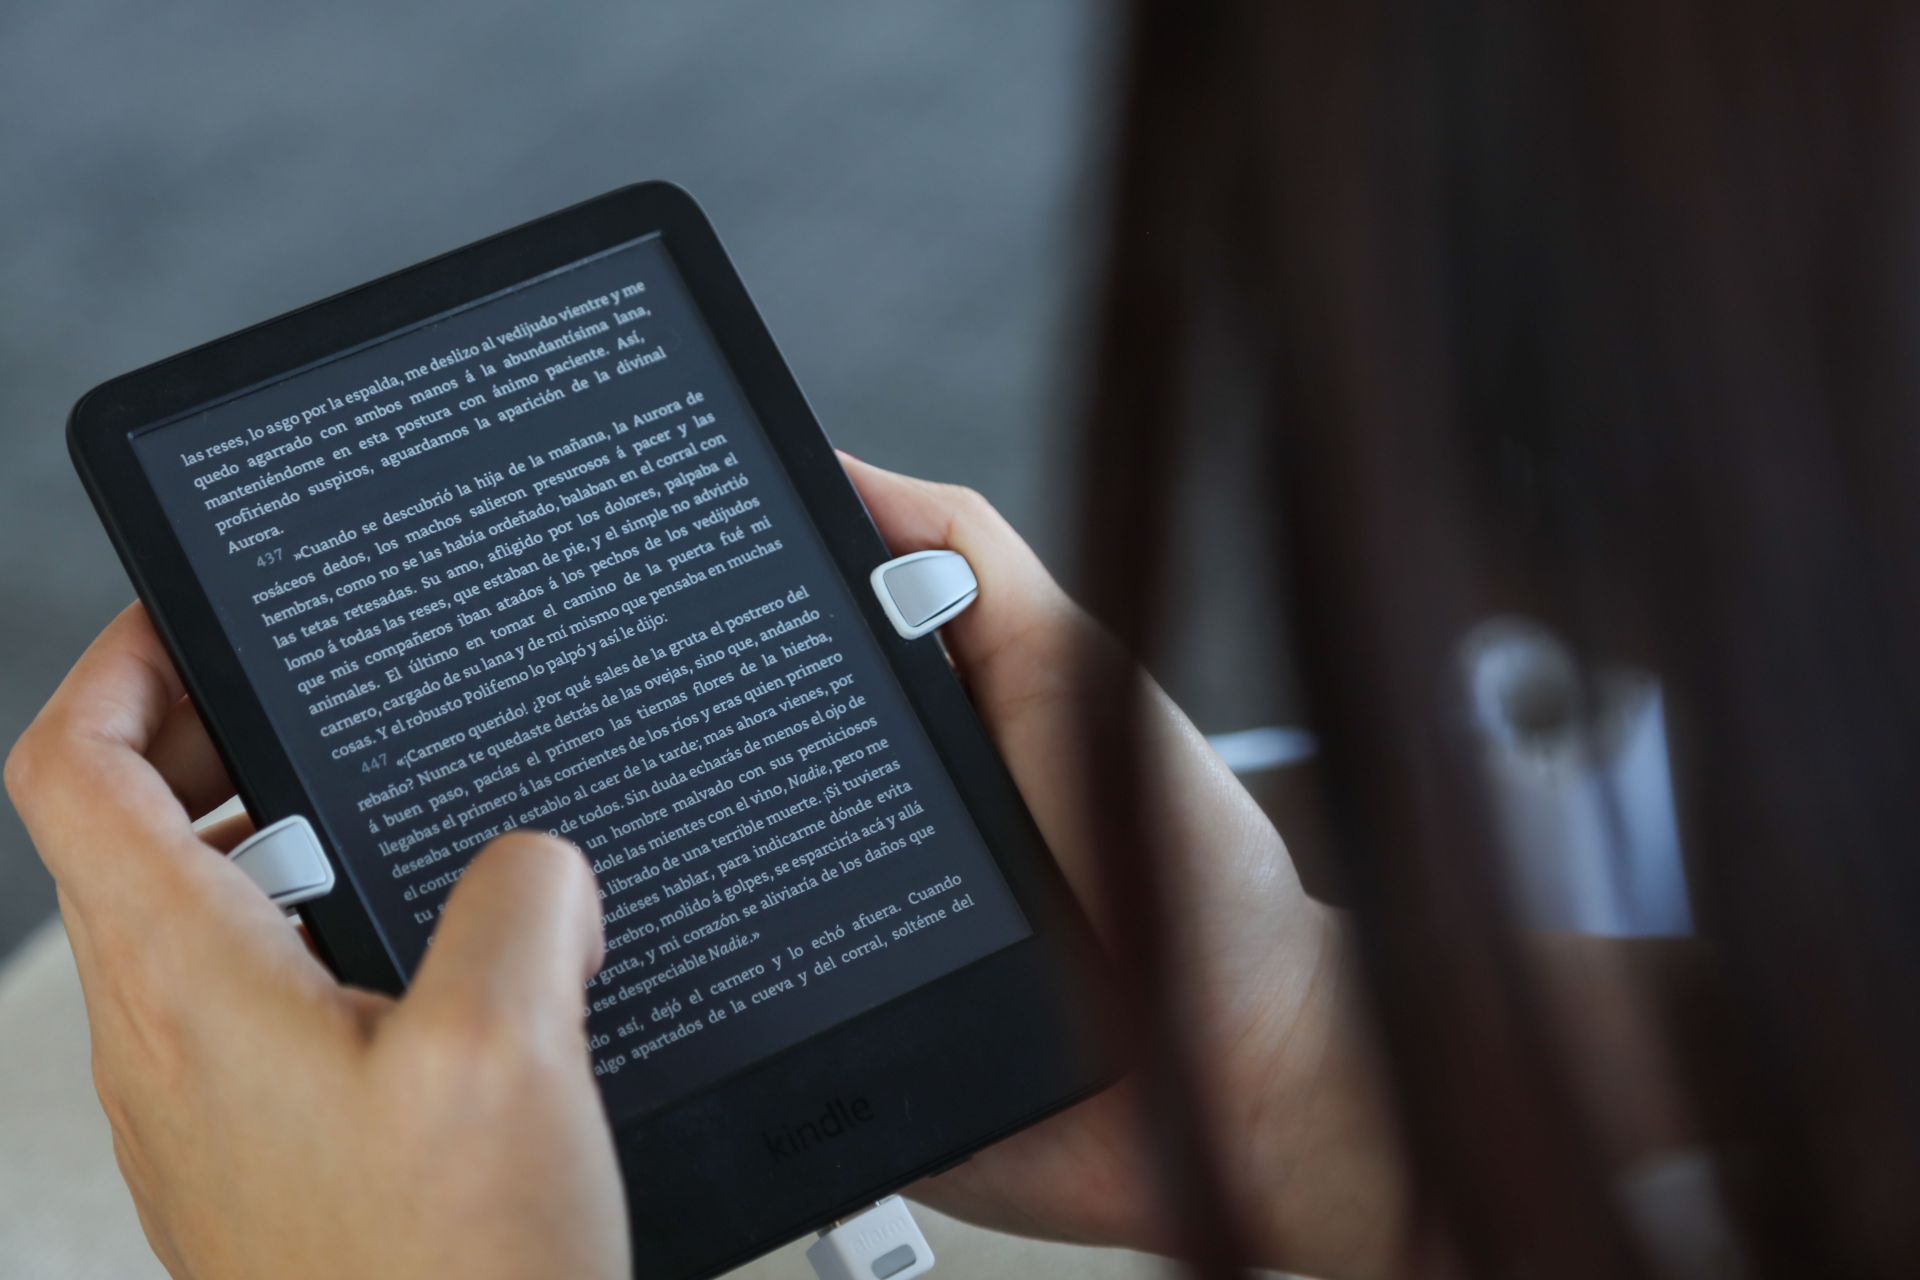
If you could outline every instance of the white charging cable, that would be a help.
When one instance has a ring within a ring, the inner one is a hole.
[[[880,1200],[869,1209],[842,1220],[822,1232],[805,1254],[819,1280],[911,1280],[932,1270],[936,1260],[906,1201],[896,1195]]]

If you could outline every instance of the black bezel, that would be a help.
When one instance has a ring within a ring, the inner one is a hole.
[[[892,631],[865,580],[888,553],[706,217],[688,194],[667,182],[625,187],[104,383],[81,398],[69,419],[68,444],[85,487],[251,812],[261,821],[315,811],[129,444],[133,434],[653,232],[660,233],[897,677],[1035,933],[1028,938],[616,1129],[639,1267],[647,1274],[704,1276],[737,1264],[894,1190],[1090,1093],[1108,1079],[1082,1011],[1089,935],[1017,791],[935,640],[903,641]],[[344,982],[395,991],[402,981],[358,892],[337,892],[301,910],[320,952]],[[839,1100],[844,1116],[858,1099],[867,1121],[795,1155],[775,1155],[764,1134],[808,1120]]]

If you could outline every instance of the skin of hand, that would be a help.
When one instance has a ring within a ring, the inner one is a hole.
[[[144,611],[134,605],[94,643],[7,760],[6,786],[55,879],[89,1009],[96,1086],[113,1129],[116,1154],[154,1249],[175,1277],[629,1276],[631,1268],[619,1179],[585,1044],[581,984],[601,963],[599,910],[590,870],[572,847],[546,836],[512,834],[489,844],[454,891],[415,983],[399,1001],[338,985],[250,880],[220,857],[248,828],[197,835],[190,824],[233,789]],[[1328,1276],[1389,1274],[1406,1221],[1397,1149],[1350,984],[1339,917],[1305,897],[1273,826],[1165,694],[1151,686],[1148,743],[1176,856],[1174,914],[1189,925],[1180,961],[1195,985],[1197,1051],[1212,1122],[1261,1262]],[[1097,856],[1082,814],[1077,717],[1091,695],[1077,659],[1100,635],[1011,528],[974,492],[894,475],[847,458],[847,470],[895,554],[946,546],[966,554],[982,584],[978,602],[942,632],[957,669],[1069,881],[1100,925]],[[1052,1238],[1162,1250],[1171,1246],[1136,1097],[1124,1084],[991,1148],[914,1192],[929,1204],[987,1226]]]
[[[488,845],[453,892],[410,991],[398,1001],[339,985],[252,881],[209,846],[235,843],[245,829],[202,839],[190,824],[233,790],[147,616],[137,604],[118,617],[85,654],[7,759],[6,787],[54,878],[87,1003],[94,1079],[143,1228],[161,1261],[180,1280],[331,1277],[629,1277],[626,1213],[609,1131],[586,1053],[582,984],[601,964],[601,916],[591,871],[577,851],[552,837],[513,833]]]
[[[1340,916],[1304,894],[1283,842],[1262,810],[1171,700],[1142,673],[1148,708],[1144,739],[1169,854],[1179,965],[1192,984],[1197,1062],[1214,1135],[1260,1264],[1328,1276],[1390,1275],[1402,1255],[1407,1209],[1400,1153],[1375,1055],[1359,1011]],[[1098,857],[1082,807],[1087,785],[1074,770],[1086,701],[1110,693],[1090,687],[1085,646],[1111,643],[1062,590],[1018,534],[976,492],[895,475],[843,455],[843,463],[894,555],[945,547],[965,554],[981,583],[977,602],[941,632],[968,692],[1068,881],[1101,928]],[[1136,1093],[1124,1084],[996,1145],[914,1190],[917,1199],[983,1225],[1036,1236],[1163,1251],[1172,1247]]]

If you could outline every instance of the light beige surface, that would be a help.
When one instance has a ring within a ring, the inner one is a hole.
[[[90,1081],[84,1011],[65,934],[52,923],[33,936],[0,972],[0,1274],[11,1280],[158,1280],[165,1274],[150,1254],[114,1164],[108,1130],[96,1104]],[[916,1210],[939,1260],[936,1275],[948,1277],[1058,1277],[1062,1280],[1124,1280],[1171,1275],[1176,1269],[1137,1254],[1045,1244],[978,1230],[924,1210]],[[744,1280],[792,1280],[809,1277],[803,1240],[733,1273]]]

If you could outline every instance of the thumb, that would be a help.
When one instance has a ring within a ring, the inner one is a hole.
[[[966,487],[922,480],[881,469],[840,452],[841,463],[894,556],[929,549],[950,549],[965,555],[981,586],[977,601],[941,631],[956,666],[966,678],[984,717],[991,723],[1000,711],[1029,697],[1028,676],[1047,667],[1046,659],[1065,662],[1068,644],[1083,638],[1084,619],[1024,539],[979,493]],[[1013,662],[1000,661],[1019,653]]]
[[[584,984],[601,966],[603,955],[602,923],[595,877],[582,853],[566,841],[541,833],[520,830],[495,838],[476,857],[454,889],[400,1012],[433,1021],[445,1016],[463,1025],[492,1023],[516,1028],[531,1037],[578,1032],[584,1021]]]

